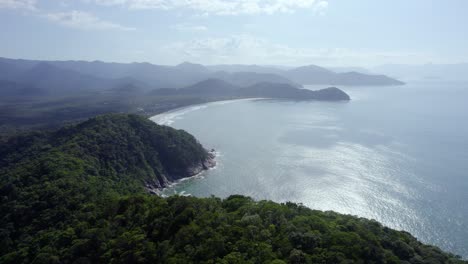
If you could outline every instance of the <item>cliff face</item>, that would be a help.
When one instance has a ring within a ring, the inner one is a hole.
[[[184,131],[158,125],[142,117],[134,115],[104,115],[89,120],[78,125],[63,128],[58,131],[11,139],[9,144],[0,152],[0,157],[7,162],[0,165],[12,168],[32,159],[36,160],[41,157],[54,153],[80,160],[87,164],[92,175],[109,179],[119,179],[119,181],[135,181],[154,188],[161,188],[166,186],[171,182],[185,177],[189,177],[213,165],[213,156],[204,149],[193,136]],[[20,145],[23,149],[19,158],[17,149]]]
[[[175,181],[178,180],[195,176],[201,173],[206,170],[213,168],[216,166],[215,154],[213,150],[207,153],[207,157],[203,160],[199,162],[195,162],[194,164],[189,167],[181,169],[177,174],[173,174],[169,175],[165,174],[161,174],[159,177],[145,181],[145,186],[148,192],[152,194],[160,194],[160,190],[167,187]]]

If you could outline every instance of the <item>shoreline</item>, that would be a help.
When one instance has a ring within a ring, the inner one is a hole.
[[[189,104],[184,106],[177,106],[175,107],[153,115],[148,115],[148,119],[149,119],[159,125],[170,125],[170,124],[158,122],[156,119],[172,113],[178,112],[182,110],[187,109],[187,110],[194,107],[199,107],[208,106],[213,104],[228,103],[240,101],[247,101],[264,100],[269,98],[263,98],[259,97],[257,98],[246,98],[230,99],[226,99],[210,101],[202,103]],[[194,109],[197,110],[199,109]]]
[[[202,175],[207,172],[211,170],[217,169],[218,165],[218,164],[215,158],[219,156],[219,152],[218,152],[213,149],[207,152],[211,155],[210,159],[208,160],[212,161],[211,165],[210,166],[206,166],[204,165],[206,161],[203,164],[203,169],[194,174],[190,176],[181,178],[171,182],[169,182],[167,186],[159,188],[147,188],[148,191],[152,194],[157,195],[163,197],[168,197],[168,195],[165,195],[164,192],[165,191],[178,185],[186,181],[188,181],[194,179],[200,179],[204,178]]]

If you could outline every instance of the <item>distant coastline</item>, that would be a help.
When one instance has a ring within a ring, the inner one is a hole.
[[[240,98],[238,99],[224,99],[208,101],[203,103],[188,104],[183,106],[177,106],[155,114],[147,114],[148,118],[159,125],[168,125],[172,124],[172,120],[160,122],[157,119],[168,115],[172,113],[178,112],[185,109],[189,110],[190,109],[198,106],[198,107],[202,107],[206,106],[207,107],[214,104],[221,104],[234,102],[241,101],[247,101],[266,100],[270,98]],[[200,109],[198,108],[197,109],[193,109],[192,111],[188,111],[184,113],[183,114],[194,111]]]

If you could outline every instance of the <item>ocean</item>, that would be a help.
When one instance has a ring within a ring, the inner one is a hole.
[[[291,201],[301,203],[313,209],[328,210],[374,219],[392,228],[408,231],[422,241],[468,258],[468,82],[411,82],[403,86],[381,87],[340,87],[352,97],[351,102],[314,102],[260,99],[216,102],[174,110],[151,118],[155,122],[186,130],[193,135],[208,149],[214,148],[217,153],[217,167],[164,190],[165,195],[178,194],[204,197],[212,195],[226,197],[232,194],[242,194],[258,199],[266,199],[280,202]],[[321,86],[306,86],[310,89],[325,88]]]

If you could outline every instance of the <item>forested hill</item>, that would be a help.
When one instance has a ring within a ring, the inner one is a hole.
[[[19,169],[23,170],[27,168],[27,172],[34,177],[39,173],[55,174],[59,171],[74,168],[80,168],[83,177],[97,177],[107,180],[115,180],[126,185],[134,181],[152,187],[165,187],[168,183],[181,178],[191,176],[210,164],[212,157],[197,141],[193,136],[181,130],[176,130],[166,126],[160,126],[142,116],[119,114],[111,114],[96,117],[77,125],[70,126],[51,132],[37,132],[12,138],[0,147],[0,161],[1,171],[9,175]]]
[[[193,137],[185,132],[157,125],[141,117],[130,115],[106,115],[52,132],[40,132],[13,138],[0,145],[0,263],[277,263],[467,263],[432,246],[423,245],[408,233],[391,230],[374,221],[328,212],[314,211],[293,203],[279,204],[267,201],[256,202],[244,196],[232,196],[226,199],[182,197],[162,198],[148,193],[148,185],[164,184],[163,175],[170,180],[190,174],[194,168],[200,169],[211,157]]]

